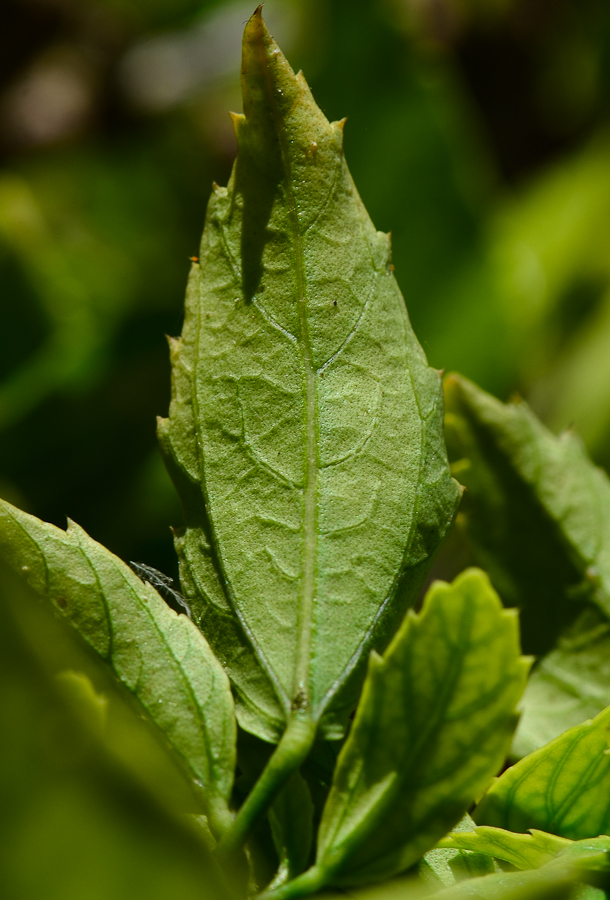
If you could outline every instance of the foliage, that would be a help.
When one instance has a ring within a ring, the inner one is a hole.
[[[1,692],[6,746],[15,756],[34,742],[14,712],[23,704],[36,709],[36,691],[74,743],[77,763],[68,777],[54,772],[54,745],[31,755],[40,772],[36,789],[44,799],[57,781],[66,794],[65,817],[100,835],[101,853],[86,852],[93,865],[108,862],[119,888],[107,880],[100,895],[190,896],[194,877],[217,900],[260,895],[271,900],[372,883],[371,893],[405,897],[604,898],[609,891],[607,641],[610,614],[609,482],[571,431],[557,439],[521,400],[505,406],[460,375],[445,379],[451,473],[468,489],[456,524],[469,553],[488,570],[469,568],[450,582],[422,587],[451,526],[462,489],[452,478],[443,441],[443,401],[440,374],[429,366],[415,337],[395,278],[388,235],[375,231],[347,169],[343,153],[343,122],[330,123],[317,107],[302,74],[295,75],[264,25],[259,10],[248,20],[243,41],[242,88],[245,114],[232,116],[239,152],[227,188],[214,187],[199,255],[191,267],[182,337],[171,339],[172,399],[168,418],[157,427],[164,460],[180,497],[184,523],[174,531],[183,597],[167,589],[170,579],[143,564],[130,566],[69,521],[67,532],[0,500],[0,558],[16,573],[3,579],[7,671],[15,672],[16,694]],[[26,267],[55,325],[25,368],[12,374],[0,394],[0,416],[7,428],[49,393],[79,382],[132,301],[128,254],[106,253],[91,231],[73,253],[69,229],[53,228],[26,178],[6,177],[0,185],[0,229]],[[7,839],[4,894],[9,898],[40,893],[40,869],[29,876],[10,858],[20,836],[36,845],[36,828],[50,827],[42,814]],[[123,831],[131,847],[147,816],[146,846],[157,849],[162,834],[172,848],[169,880],[154,882],[159,865],[142,854],[122,872],[116,840]],[[604,269],[590,244],[565,262],[556,283],[565,285],[570,265]],[[509,276],[491,319],[505,323],[509,346],[513,306]],[[59,878],[56,896],[96,896],[82,872],[71,885]],[[509,214],[497,232],[489,260],[514,240]],[[526,687],[531,659],[521,656],[516,609],[522,614],[525,650],[541,656]],[[552,290],[541,299],[532,321],[546,328]],[[457,280],[456,302],[474,282],[471,270]],[[32,603],[29,591],[47,600],[56,622]],[[593,232],[606,207],[591,203]],[[510,753],[520,760],[494,781]],[[82,643],[65,636],[68,623]]]

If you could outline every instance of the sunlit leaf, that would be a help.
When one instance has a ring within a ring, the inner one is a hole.
[[[409,613],[383,658],[373,653],[363,693],[350,734],[341,753],[320,828],[316,865],[292,885],[357,884],[390,876],[410,867],[458,821],[503,763],[516,722],[515,708],[526,681],[529,662],[520,656],[517,620],[512,611],[505,611],[483,572],[470,569],[450,585],[437,581],[428,592],[420,615]]]
[[[71,522],[66,533],[0,500],[0,557],[24,576],[36,592],[49,598],[58,612],[72,624],[92,648],[109,663],[119,680],[136,698],[163,733],[193,777],[201,785],[212,828],[219,833],[230,821],[227,803],[232,788],[235,759],[235,721],[228,679],[200,633],[187,617],[173,612],[150,585],[141,581],[129,567]]]
[[[529,834],[517,833],[487,826],[478,826],[471,832],[453,832],[439,842],[439,848],[472,850],[484,853],[509,863],[520,869],[538,868],[557,856],[571,843],[569,840],[533,829]]]
[[[316,105],[302,75],[295,76],[256,12],[245,29],[241,80],[245,115],[234,117],[239,153],[228,188],[216,188],[210,202],[199,259],[191,272],[183,336],[172,343],[173,395],[169,419],[160,425],[161,442],[184,503],[186,526],[177,539],[182,581],[196,617],[235,683],[242,726],[267,739],[277,740],[292,715],[323,725],[326,734],[337,736],[351,708],[370,646],[384,643],[417,595],[431,559],[453,516],[459,492],[448,474],[441,434],[441,398],[438,373],[429,368],[412,331],[392,270],[389,237],[375,230],[357,194],[343,156],[343,123],[329,123]]]
[[[610,828],[610,756],[609,749],[610,707],[593,719],[571,729],[505,771],[484,797],[472,816],[477,823],[520,832],[530,829],[537,829],[574,840],[588,839],[607,832]]]

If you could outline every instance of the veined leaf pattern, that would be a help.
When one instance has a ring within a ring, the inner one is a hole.
[[[89,644],[102,657],[159,728],[192,777],[203,789],[202,796],[212,829],[218,836],[231,822],[228,806],[234,776],[236,729],[231,692],[227,676],[199,631],[187,617],[173,612],[150,584],[145,583],[125,564],[71,521],[66,532],[23,512],[0,499],[0,557],[21,574],[38,594],[48,597],[62,617],[68,620]]]
[[[182,581],[195,615],[234,682],[241,724],[266,739],[277,740],[292,713],[323,721],[326,735],[336,735],[354,700],[368,647],[386,642],[419,589],[431,559],[454,514],[459,492],[448,471],[441,431],[442,400],[438,373],[429,368],[414,335],[392,271],[389,236],[375,231],[353,185],[343,154],[343,122],[329,123],[317,107],[302,74],[295,75],[265,27],[259,9],[246,26],[243,47],[242,82],[245,116],[234,116],[239,153],[228,188],[215,188],[209,206],[199,259],[191,271],[183,333],[172,345],[173,393],[169,419],[160,423],[160,440],[184,504],[186,526],[177,536]]]
[[[493,826],[519,832],[534,828],[576,841],[606,834],[610,828],[610,759],[608,738],[610,726],[610,707],[593,719],[576,726],[506,770],[486,794],[473,814],[476,824]]]
[[[275,894],[279,898],[295,897],[329,885],[353,885],[387,878],[409,868],[461,819],[475,797],[502,766],[517,719],[515,708],[525,684],[530,661],[520,655],[517,621],[513,611],[504,610],[484,573],[473,568],[460,575],[452,585],[437,582],[429,589],[420,615],[410,612],[382,658],[373,652],[367,678],[351,732],[341,752],[320,826],[315,867]]]

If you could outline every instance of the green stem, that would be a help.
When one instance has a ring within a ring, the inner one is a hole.
[[[225,855],[243,847],[250,833],[265,813],[290,776],[296,771],[308,755],[314,740],[316,731],[316,723],[309,718],[301,715],[296,715],[289,722],[283,736],[261,775],[243,804],[231,826],[222,838],[218,846],[219,852]]]
[[[293,880],[282,885],[272,890],[266,891],[258,896],[255,900],[297,900],[297,898],[305,897],[317,892],[327,885],[328,873],[322,868],[315,865],[304,873]]]

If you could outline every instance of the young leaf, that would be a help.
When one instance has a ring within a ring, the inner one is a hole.
[[[607,849],[604,844],[598,849],[594,847],[590,849],[582,848],[579,854],[573,858],[561,856],[538,869],[528,871],[497,874],[465,881],[434,894],[440,900],[569,900],[605,900],[606,894],[601,890],[583,885],[582,881],[591,877],[596,878],[601,871],[605,876],[608,868]]]
[[[480,877],[500,871],[491,856],[485,853],[474,852],[449,845],[443,840],[432,850],[428,851],[420,861],[417,867],[418,874],[426,882],[437,889],[441,886],[450,886],[466,878]],[[467,813],[455,827],[450,836],[473,833],[476,826]]]
[[[438,843],[439,848],[477,851],[507,862],[519,869],[537,868],[553,859],[573,842],[566,839],[533,829],[529,834],[517,833],[487,826],[478,826],[471,832],[453,832]]]
[[[442,401],[438,373],[429,368],[410,326],[405,306],[392,272],[389,236],[375,231],[352,182],[343,155],[343,123],[329,123],[317,107],[302,74],[295,75],[265,27],[258,9],[246,26],[243,43],[242,86],[245,116],[234,116],[239,153],[228,188],[216,188],[210,202],[199,260],[191,272],[182,337],[172,342],[173,394],[169,419],[160,423],[160,441],[184,505],[186,527],[177,536],[182,583],[193,612],[234,682],[242,727],[276,742],[292,715],[323,725],[325,734],[337,736],[354,702],[369,647],[386,643],[419,589],[433,555],[451,522],[459,491],[449,475],[441,432]]]
[[[150,585],[142,582],[128,566],[70,521],[66,532],[23,512],[0,500],[0,557],[22,575],[36,592],[49,598],[60,615],[68,620],[99,655],[109,663],[119,680],[132,693],[166,737],[193,777],[202,787],[211,829],[218,835],[231,823],[228,808],[235,762],[235,718],[228,679],[199,631],[186,616],[175,614]]]
[[[591,720],[574,727],[504,772],[483,798],[473,816],[477,823],[520,832],[530,829],[537,829],[577,841],[606,833],[610,827],[610,758],[608,743],[608,730],[610,726],[610,707]]]
[[[511,756],[518,759],[538,749],[570,728],[593,717],[610,704],[610,620],[593,604],[586,607],[574,624],[568,628],[560,638],[557,648],[546,655],[535,668],[526,688],[521,706],[522,714],[511,750]]]
[[[525,684],[529,662],[519,655],[518,625],[514,611],[505,611],[483,572],[469,569],[449,585],[438,581],[430,588],[420,615],[409,613],[383,658],[373,652],[363,693],[349,737],[341,753],[320,827],[315,867],[287,886],[286,897],[326,884],[351,885],[388,877],[409,868],[456,823],[504,762],[516,721],[515,707]]]
[[[605,474],[591,463],[578,437],[569,431],[556,438],[538,420],[523,401],[504,405],[458,375],[446,378],[446,431],[454,472],[467,489],[459,520],[505,603],[522,608],[522,633],[525,650],[541,654],[551,650],[559,633],[580,611],[573,599],[591,599],[606,615],[610,615],[610,482]]]

